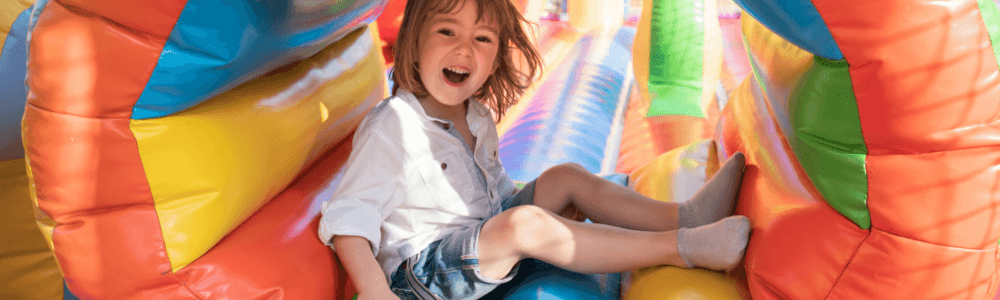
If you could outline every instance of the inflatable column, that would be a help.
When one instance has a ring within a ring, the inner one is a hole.
[[[354,295],[331,249],[316,237],[319,206],[336,185],[336,175],[351,147],[345,141],[371,106],[385,97],[384,64],[372,25],[386,1],[202,1],[190,0],[110,3],[70,0],[38,1],[32,14],[28,62],[28,94],[23,127],[25,151],[33,195],[41,212],[39,218],[72,293],[86,299],[345,299]]]
[[[0,241],[0,271],[0,298],[17,299],[73,299],[71,294],[64,294],[63,279],[49,245],[36,225],[36,211],[29,193],[28,180],[21,137],[21,123],[26,97],[25,85],[28,25],[33,1],[18,0],[0,7]]]
[[[852,299],[871,298],[922,299],[993,299],[997,286],[997,244],[1000,239],[1000,128],[1000,69],[997,62],[1000,50],[1000,30],[996,3],[988,0],[940,1],[801,1],[737,0],[745,11],[742,28],[753,70],[751,78],[736,89],[721,119],[717,140],[723,158],[738,150],[747,154],[748,164],[737,213],[750,217],[754,227],[745,262],[750,291],[754,299]]]

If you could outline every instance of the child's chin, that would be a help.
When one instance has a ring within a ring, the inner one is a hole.
[[[457,105],[463,103],[465,99],[469,98],[467,97],[462,98],[461,95],[450,94],[446,96],[442,95],[441,97],[437,96],[433,97],[438,100],[438,102],[444,105],[451,106]]]

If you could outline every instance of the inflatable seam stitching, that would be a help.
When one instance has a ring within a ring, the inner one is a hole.
[[[863,246],[867,240],[871,235],[871,231],[874,227],[868,230],[868,235],[860,242],[859,242],[850,258],[841,270],[833,284],[830,288],[826,295],[823,299],[829,299],[831,294],[836,288],[843,276],[845,272],[851,265],[853,263],[856,256],[860,250],[861,246]]]

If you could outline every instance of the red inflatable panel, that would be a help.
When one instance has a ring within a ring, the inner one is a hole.
[[[171,272],[153,203],[134,137],[129,128],[132,106],[142,91],[144,84],[132,82],[149,78],[167,36],[156,37],[153,33],[138,33],[77,7],[69,9],[60,1],[50,1],[39,16],[29,46],[29,91],[23,129],[28,161],[40,209],[58,223],[52,233],[56,257],[71,289],[76,296],[86,299],[148,299],[161,295],[172,295],[173,299],[195,298]],[[170,10],[165,7],[161,14],[179,16],[180,9]],[[133,241],[128,248],[121,247],[120,241]]]
[[[25,119],[33,121],[24,125],[24,138],[34,141],[26,145],[30,167],[34,174],[34,185],[40,208],[58,222],[64,222],[62,218],[88,213],[97,208],[117,207],[138,204],[151,206],[153,202],[131,133],[128,129],[128,119],[102,119],[86,118],[50,112],[28,104],[26,108]],[[99,174],[100,178],[93,178],[94,174]]]
[[[1000,215],[998,191],[998,171],[995,166],[1000,159],[1000,150],[988,147],[953,151],[938,152],[922,155],[887,155],[870,158],[868,162],[869,180],[870,189],[869,204],[873,227],[886,232],[929,243],[969,249],[994,249],[997,245],[1000,228],[997,219]]]
[[[993,274],[994,260],[996,249],[980,250],[960,249],[922,242],[894,235],[874,228],[871,233],[859,249],[830,294],[828,299],[870,299],[874,295],[881,295],[894,299],[979,299],[993,294],[988,287]]]
[[[120,118],[126,121],[130,118],[133,106],[138,99],[160,56],[161,51],[166,41],[166,36],[159,37],[130,30],[90,13],[69,10],[56,1],[51,1],[40,15],[29,45],[28,73],[30,89],[28,103],[49,111],[87,117]],[[181,13],[177,8],[174,19]]]
[[[64,6],[77,11],[84,11],[88,14],[98,15],[123,28],[130,28],[143,35],[151,35],[153,40],[164,40],[170,35],[179,16],[188,1],[184,0],[138,1],[117,1],[111,6],[105,1],[83,0],[52,0]],[[145,12],[140,15],[135,12]]]
[[[128,119],[104,119],[86,118],[50,112],[28,104],[25,115],[24,138],[34,142],[25,145],[34,179],[39,208],[57,222],[52,234],[57,259],[68,284],[78,297],[101,299],[147,298],[151,295],[168,293],[176,295],[185,289],[171,273],[159,225],[134,141],[128,128]],[[119,241],[137,241],[128,248],[120,247]],[[57,149],[70,149],[72,153],[61,152]]]
[[[264,206],[227,236],[208,252],[191,264],[176,273],[182,281],[193,284],[192,288],[201,299],[349,299],[356,293],[345,271],[330,248],[324,245],[317,236],[320,209],[323,201],[331,195],[339,181],[339,172],[350,154],[352,136],[347,136],[343,142],[317,161],[284,191]],[[172,299],[169,294],[154,299]]]
[[[1000,174],[994,166],[1000,161],[1000,87],[996,57],[976,1],[815,1],[816,6],[848,61],[868,153],[869,196],[867,204],[872,213],[872,222],[875,227],[902,236],[935,244],[972,249],[995,247],[1000,233],[1000,191]]]
[[[838,266],[846,265],[850,261],[858,246],[868,235],[868,231],[860,229],[852,222],[824,203],[817,203],[788,210],[784,212],[770,225],[754,229],[752,241],[748,249],[746,264],[748,271],[748,283],[755,289],[763,289],[767,292],[754,291],[755,299],[824,299],[831,287],[835,285],[840,275]],[[869,297],[843,299],[864,299]],[[800,266],[812,266],[804,269]]]

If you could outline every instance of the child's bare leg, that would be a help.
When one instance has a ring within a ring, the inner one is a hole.
[[[567,220],[547,210],[531,205],[523,205],[508,210],[490,219],[484,224],[479,237],[479,255],[480,271],[483,275],[493,278],[504,278],[516,263],[524,258],[536,258],[569,270],[587,273],[603,273],[627,270],[648,266],[665,264],[679,266],[686,266],[677,251],[677,230],[662,232],[630,230],[601,224],[590,224]],[[623,249],[642,249],[642,251],[627,251]]]
[[[508,210],[492,218],[485,223],[479,237],[479,252],[480,274],[493,278],[504,278],[517,262],[524,258],[536,258],[568,270],[586,273],[598,273],[617,272],[658,265],[670,265],[686,267],[698,266],[716,269],[729,269],[740,261],[745,249],[750,225],[745,217],[735,217],[693,230],[684,229],[684,238],[679,240],[679,231],[638,231],[600,224],[589,224],[565,219],[545,209],[532,205],[523,205]]]
[[[725,163],[715,175],[709,179],[699,192],[683,206],[673,202],[663,202],[649,198],[631,189],[618,185],[592,174],[584,168],[572,163],[559,165],[545,171],[537,180],[535,187],[534,204],[551,211],[560,213],[571,206],[578,208],[594,222],[631,229],[650,231],[664,231],[686,227],[691,228],[712,223],[731,214],[741,182],[744,165],[744,156],[738,152]]]
[[[555,166],[542,173],[536,181],[533,204],[547,210],[561,214],[570,206],[576,207],[594,222],[630,229],[648,231],[664,231],[678,229],[678,203],[664,202],[649,198],[633,190],[598,177],[577,164],[568,163]]]

